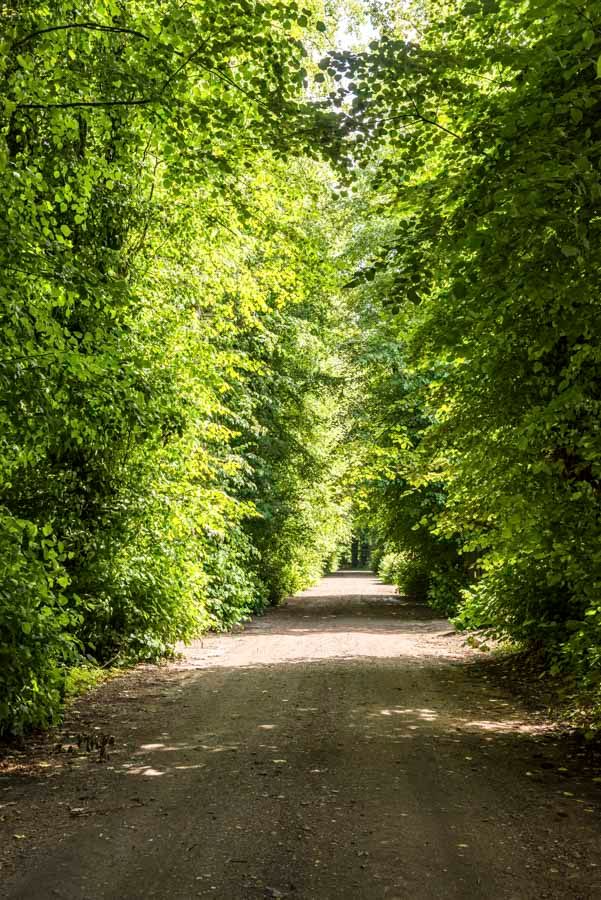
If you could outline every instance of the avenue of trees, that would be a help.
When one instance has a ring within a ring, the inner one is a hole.
[[[0,4],[0,734],[51,724],[59,714],[74,672],[168,654],[176,641],[208,628],[223,629],[313,581],[350,546],[351,531],[370,534],[379,571],[467,627],[484,627],[520,646],[542,649],[552,670],[572,672],[588,690],[601,680],[601,253],[601,6],[589,0],[383,0],[369,7],[373,40],[354,52],[336,38],[355,13],[317,0],[49,0]]]

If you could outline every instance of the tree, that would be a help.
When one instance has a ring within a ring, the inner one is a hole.
[[[352,109],[343,110],[342,121],[357,160],[377,157],[372,202],[390,222],[385,242],[375,242],[357,278],[370,281],[400,346],[402,358],[396,424],[392,415],[382,438],[388,445],[409,420],[403,393],[409,384],[410,407],[419,406],[427,422],[416,451],[411,451],[413,503],[427,490],[442,485],[442,507],[428,524],[431,535],[453,541],[478,560],[475,583],[465,591],[460,620],[467,624],[483,624],[521,641],[538,644],[592,673],[599,668],[599,397],[598,210],[601,193],[595,160],[598,135],[600,24],[598,6],[558,0],[517,4],[500,1],[481,4],[430,2],[390,16],[380,39],[362,55],[334,54],[330,64],[355,84]]]
[[[231,625],[287,586],[285,579],[274,592],[269,538],[256,546],[249,521],[264,513],[267,501],[259,447],[257,463],[240,446],[240,411],[259,407],[254,380],[277,381],[281,409],[282,465],[309,452],[289,448],[322,435],[331,401],[317,365],[311,385],[308,371],[295,363],[292,336],[306,297],[309,265],[321,265],[315,250],[296,278],[289,265],[300,188],[281,190],[288,175],[281,160],[317,152],[315,137],[328,126],[323,114],[304,103],[301,94],[308,64],[303,35],[322,40],[317,2],[301,8],[292,0],[175,3],[63,1],[51,4],[4,3],[0,61],[0,197],[6,215],[1,226],[0,492],[0,731],[47,724],[58,714],[72,664],[157,657],[198,629]],[[333,548],[324,522],[310,512],[322,501],[315,483],[330,450],[319,465],[299,473],[297,493],[307,509],[305,542],[313,548],[312,562],[299,576],[309,577]],[[325,409],[312,429],[296,429],[291,418],[312,395]],[[252,354],[268,335],[290,349],[285,355]],[[314,169],[306,177],[314,195],[322,176]]]

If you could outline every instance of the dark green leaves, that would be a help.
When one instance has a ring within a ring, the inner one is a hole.
[[[354,279],[364,331],[370,335],[370,347],[387,348],[391,361],[372,374],[373,356],[365,357],[369,412],[365,423],[374,469],[368,482],[378,533],[392,554],[387,562],[403,578],[427,556],[430,571],[445,557],[442,579],[454,594],[463,577],[462,624],[485,625],[521,641],[539,641],[584,677],[597,678],[601,663],[596,601],[601,585],[599,498],[601,487],[600,445],[601,221],[598,157],[600,108],[599,11],[589,4],[584,15],[566,0],[520,4],[429,4],[413,10],[420,38],[411,46],[386,33],[364,53],[344,60],[347,76],[365,96],[350,109],[348,132],[360,175],[372,181],[363,187],[365,243],[360,245],[360,271],[374,259],[384,260],[374,281]],[[409,450],[394,443],[395,429],[410,429],[418,409],[424,418]],[[450,545],[465,552],[458,571],[444,554]],[[419,513],[426,496],[433,500],[427,524]],[[432,542],[427,551],[414,543],[424,529]],[[402,360],[393,361],[391,347],[402,349]],[[366,140],[354,142],[358,130]]]

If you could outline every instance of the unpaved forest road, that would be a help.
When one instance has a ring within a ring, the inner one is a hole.
[[[317,587],[253,622],[244,632],[210,639],[188,650],[185,662],[164,668],[146,667],[101,687],[76,710],[70,728],[96,727],[114,734],[116,743],[109,762],[62,751],[43,759],[26,774],[0,774],[0,825],[16,850],[8,853],[0,896],[28,900],[47,898],[216,898],[234,900],[283,897],[298,900],[425,898],[601,898],[601,840],[597,788],[576,758],[566,761],[569,746],[483,674],[487,668],[449,627],[423,607],[406,603],[369,574],[346,573],[327,578]]]

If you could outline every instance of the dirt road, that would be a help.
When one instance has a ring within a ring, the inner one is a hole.
[[[0,835],[5,851],[0,896],[23,900],[165,898],[335,900],[516,898],[601,898],[601,834],[597,788],[579,756],[535,714],[525,712],[487,673],[486,663],[428,609],[405,602],[369,574],[345,573],[325,579],[320,585],[254,621],[244,632],[208,639],[188,649],[183,662],[164,668],[146,667],[101,687],[72,714],[69,728],[114,737],[108,760],[98,750],[70,747],[67,735],[60,750],[42,749],[25,772],[18,758],[0,772]]]

